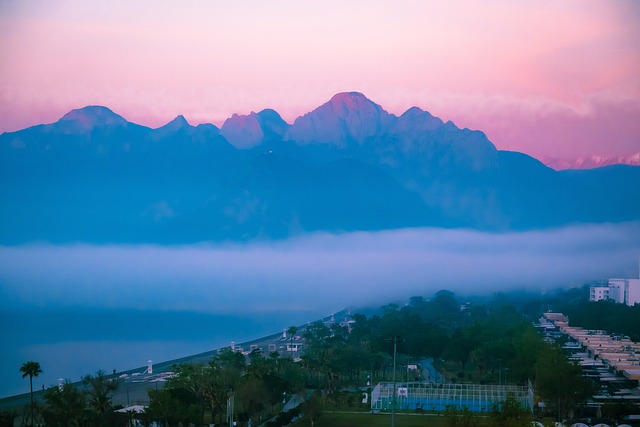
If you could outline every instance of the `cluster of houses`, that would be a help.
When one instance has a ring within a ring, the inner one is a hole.
[[[564,347],[570,354],[570,358],[581,365],[585,374],[597,381],[600,386],[599,391],[593,398],[596,402],[625,401],[640,403],[640,343],[632,341],[628,337],[614,334],[609,334],[601,330],[589,330],[578,327],[569,326],[568,318],[561,313],[550,313],[545,313],[539,324],[545,331],[545,336],[551,340],[564,336],[569,338]]]

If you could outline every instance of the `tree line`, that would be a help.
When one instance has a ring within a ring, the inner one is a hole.
[[[61,384],[47,388],[42,395],[42,402],[35,402],[33,396],[33,377],[37,377],[42,371],[39,362],[29,361],[21,366],[20,370],[25,378],[29,376],[30,384],[30,404],[25,408],[25,412],[22,417],[22,425],[26,426],[43,425],[50,427],[61,427],[65,426],[76,427],[92,426],[99,427],[107,427],[117,425],[125,425],[130,418],[129,414],[113,412],[112,397],[119,385],[119,379],[106,375],[103,371],[99,371],[94,375],[85,375],[82,379],[83,387],[79,387],[67,381]],[[14,411],[5,411],[0,414],[0,426],[13,426],[18,414]]]
[[[547,413],[558,419],[570,417],[580,411],[579,405],[592,391],[591,385],[582,378],[580,368],[567,359],[560,347],[547,344],[531,325],[531,317],[523,310],[517,308],[522,302],[501,294],[462,305],[451,291],[440,291],[428,300],[420,296],[412,297],[404,307],[393,304],[351,315],[348,322],[316,322],[299,328],[304,340],[304,354],[295,362],[291,353],[262,353],[258,348],[247,355],[226,349],[206,363],[174,366],[174,374],[160,390],[148,390],[150,402],[144,414],[135,416],[145,424],[160,420],[165,426],[219,424],[228,421],[227,407],[233,402],[235,420],[242,425],[257,425],[271,420],[272,425],[284,425],[285,420],[273,418],[281,411],[284,401],[297,394],[304,395],[307,401],[298,415],[312,422],[345,390],[357,390],[369,384],[391,379],[393,346],[390,337],[401,337],[398,347],[398,378],[421,379],[426,377],[409,377],[408,365],[428,358],[451,381],[488,384],[506,383],[524,385],[531,381],[536,392],[536,402],[544,400]],[[47,425],[62,425],[56,420],[67,417],[64,425],[112,425],[114,415],[110,397],[119,383],[100,372],[84,378],[86,392],[80,391],[69,383],[45,391],[41,416]]]
[[[223,352],[208,364],[176,366],[177,375],[160,391],[150,391],[151,401],[148,412],[172,425],[178,423],[177,413],[183,414],[182,422],[206,419],[215,422],[223,422],[227,400],[233,394],[239,422],[262,422],[277,411],[283,396],[315,390],[326,406],[344,390],[355,390],[369,384],[391,379],[393,345],[389,337],[401,337],[398,347],[398,378],[409,379],[407,365],[430,357],[449,380],[470,383],[505,383],[525,385],[531,380],[536,391],[536,402],[544,400],[547,413],[560,419],[572,416],[580,409],[576,406],[589,396],[593,389],[591,384],[582,378],[580,367],[570,362],[560,347],[547,344],[512,300],[500,294],[491,299],[462,307],[451,291],[440,291],[429,300],[415,296],[403,307],[392,304],[384,306],[369,315],[358,313],[352,315],[349,322],[333,323],[315,322],[303,328],[304,353],[296,364],[288,353],[263,355],[256,349],[247,356],[229,351]]]

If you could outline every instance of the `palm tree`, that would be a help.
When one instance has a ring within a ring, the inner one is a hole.
[[[109,378],[104,371],[100,370],[96,372],[95,376],[87,375],[82,378],[83,385],[88,386],[87,394],[89,395],[89,402],[97,416],[101,416],[110,411],[112,406],[112,396],[119,386],[118,380],[113,378]]]
[[[30,381],[30,390],[31,412],[30,410],[31,418],[31,426],[34,422],[33,412],[34,408],[33,391],[33,382],[32,380],[34,376],[37,377],[39,373],[43,372],[38,362],[28,361],[22,365],[19,372],[22,372],[22,378],[29,377]]]

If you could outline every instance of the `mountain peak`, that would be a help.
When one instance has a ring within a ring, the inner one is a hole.
[[[268,109],[264,109],[257,113],[258,119],[264,122],[267,121],[271,121],[284,122],[284,121],[278,112],[272,109],[266,108]]]
[[[233,114],[230,118],[226,119],[220,130],[221,135],[232,145],[241,149],[247,149],[259,145],[265,135],[259,123],[258,116],[254,111],[246,115]]]
[[[188,122],[183,115],[179,115],[174,118],[174,119],[163,126],[165,128],[170,128],[174,130],[177,130],[184,127],[191,127],[191,126]]]
[[[279,113],[272,109],[264,109],[256,115],[266,139],[282,139],[290,126],[280,115]]]
[[[287,139],[303,144],[315,142],[333,144],[343,148],[352,143],[361,144],[367,139],[383,133],[389,126],[393,120],[394,116],[390,115],[379,105],[370,100],[359,92],[343,92],[335,95],[326,103],[296,120],[287,135]]]
[[[289,127],[289,126],[274,109],[264,109],[258,113],[252,112],[247,115],[242,115],[234,114],[225,121],[221,129],[221,134],[229,143],[237,148],[246,149],[254,147],[269,139],[281,139]]]
[[[155,140],[164,138],[175,134],[183,130],[189,131],[192,127],[182,115],[177,115],[174,119],[162,126],[152,130],[150,134],[150,138]]]
[[[381,113],[388,115],[382,108],[381,106],[375,103],[359,92],[341,92],[333,96],[330,101],[319,108],[327,107],[337,114],[342,117],[355,114],[359,115],[366,114],[373,114],[377,115]]]
[[[401,117],[406,116],[407,118],[411,118],[418,117],[424,115],[425,111],[415,105],[404,112]]]
[[[103,106],[88,106],[83,108],[73,110],[63,116],[59,121],[62,123],[72,123],[80,129],[83,130],[88,130],[98,126],[112,126],[110,125],[122,126],[128,123],[125,119],[108,108]]]
[[[412,128],[421,132],[438,129],[444,124],[442,120],[434,116],[430,113],[414,106],[410,108],[401,115],[399,119],[399,125],[404,129]]]
[[[359,92],[341,92],[336,94],[330,99],[329,103],[333,105],[337,105],[344,106],[350,109],[358,108],[363,105],[374,103],[361,93]]]

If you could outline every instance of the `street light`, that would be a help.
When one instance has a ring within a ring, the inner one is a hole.
[[[227,421],[229,426],[233,426],[234,424],[234,396],[233,391],[230,387],[226,389],[227,393]]]
[[[396,335],[391,339],[387,339],[388,343],[392,341],[394,344],[393,357],[393,369],[392,380],[393,384],[392,393],[392,408],[391,427],[395,427],[396,402],[396,363],[397,347],[397,343],[403,341]]]

